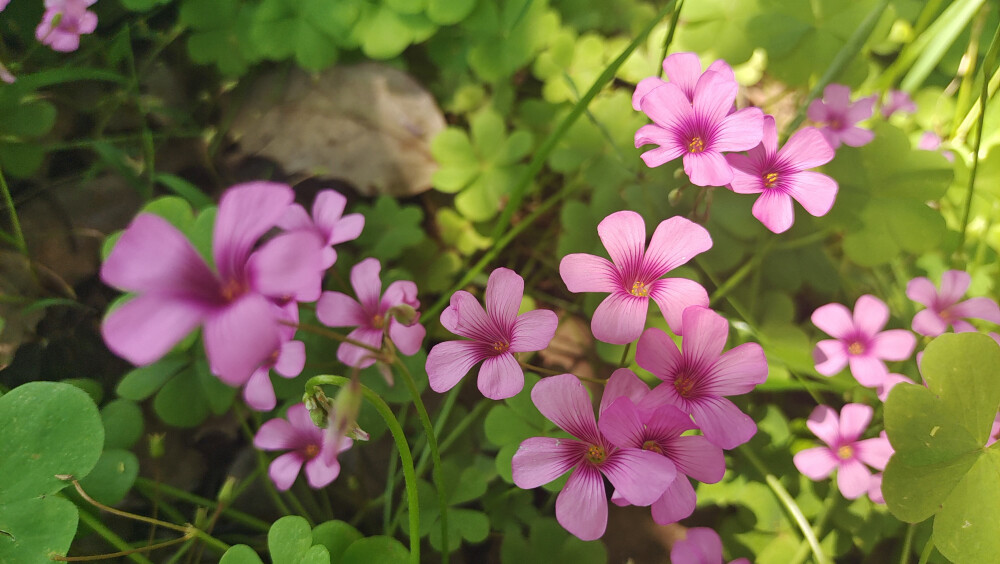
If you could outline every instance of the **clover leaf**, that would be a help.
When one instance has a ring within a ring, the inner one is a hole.
[[[933,540],[939,551],[954,562],[993,562],[1000,551],[1000,539],[995,530],[1000,514],[1000,446],[985,446],[990,436],[991,426],[1000,408],[1000,381],[994,372],[1000,363],[1000,347],[988,336],[975,333],[944,334],[928,344],[921,362],[921,371],[928,387],[906,384],[893,388],[885,408],[886,432],[895,451],[884,472],[883,493],[890,511],[900,520],[916,523],[934,515]]]
[[[256,6],[235,0],[215,0],[208,2],[201,0],[186,0],[180,5],[179,22],[192,28],[193,32],[188,38],[187,43],[188,52],[194,61],[201,64],[215,64],[224,75],[237,76],[244,74],[250,63],[257,59],[255,44],[250,35]]]

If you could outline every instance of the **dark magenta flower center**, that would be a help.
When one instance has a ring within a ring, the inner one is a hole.
[[[655,452],[659,454],[663,454],[663,450],[656,441],[652,440],[646,440],[642,445],[642,449],[645,450]]]

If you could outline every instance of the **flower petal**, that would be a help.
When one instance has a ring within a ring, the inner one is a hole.
[[[683,155],[683,165],[685,173],[689,176],[690,182],[698,186],[723,186],[730,183],[734,176],[731,168],[721,153],[716,150],[708,150],[698,153],[689,152]]]
[[[620,270],[628,271],[630,266],[637,266],[641,263],[645,250],[646,233],[644,221],[638,213],[626,209],[609,215],[600,222],[597,229],[600,238],[608,252],[614,265]]]
[[[298,376],[302,371],[305,365],[306,355],[304,342],[292,340],[282,344],[280,353],[274,366],[274,370],[283,377],[290,378]]]
[[[759,108],[749,107],[737,111],[725,117],[716,132],[711,145],[713,149],[720,152],[741,151],[749,150],[761,143],[763,134],[763,113]]]
[[[640,102],[640,107],[643,113],[650,117],[656,125],[668,129],[675,123],[680,123],[694,113],[691,102],[680,88],[674,84],[668,83],[654,89],[644,96]],[[640,146],[638,134],[636,140],[636,147]]]
[[[204,345],[212,371],[222,380],[232,386],[242,385],[248,380],[254,370],[261,365],[272,352],[280,348],[281,343],[274,306],[262,296],[251,293],[243,296],[223,309],[218,310],[206,319],[203,333]]]
[[[678,471],[701,482],[708,483],[717,483],[723,478],[726,469],[724,455],[722,449],[710,443],[704,436],[691,435],[678,437],[672,440],[668,446],[667,456],[677,465]]]
[[[640,157],[648,168],[655,168],[682,156],[685,152],[684,146],[677,142],[672,136],[668,138],[666,130],[654,125],[641,127],[637,133],[635,142],[637,146],[653,143],[657,143],[662,146],[643,152]],[[652,132],[653,128],[660,132]]]
[[[809,214],[817,217],[825,215],[833,207],[838,191],[838,184],[830,177],[820,173],[805,171],[790,175],[785,187],[787,193],[798,202]]]
[[[888,369],[882,361],[872,355],[867,354],[862,356],[855,355],[849,356],[848,360],[850,367],[852,376],[863,386],[868,387],[875,387],[883,383],[888,373]]]
[[[568,254],[561,260],[559,268],[561,278],[570,292],[614,292],[617,287],[617,274],[613,264],[606,259],[593,255],[581,253]]]
[[[243,396],[247,405],[256,411],[269,411],[275,408],[276,400],[274,390],[269,375],[269,369],[265,368],[260,368],[255,370],[248,380],[243,389]]]
[[[856,457],[866,464],[879,470],[883,470],[894,451],[885,435],[860,441],[854,445]]]
[[[506,268],[497,268],[490,274],[487,285],[485,299],[486,309],[493,322],[505,333],[512,331],[523,296],[524,284],[523,278],[515,272]]]
[[[376,258],[367,258],[356,264],[351,270],[350,279],[352,287],[361,305],[367,313],[372,315],[379,312],[380,299],[382,287],[380,276],[381,263]]]
[[[556,520],[570,533],[585,541],[595,540],[604,535],[607,522],[607,507],[606,492],[601,474],[590,464],[580,464],[573,472],[556,501]]]
[[[867,294],[859,297],[855,305],[853,316],[855,325],[864,335],[869,337],[873,336],[883,328],[887,322],[889,317],[889,310],[885,303],[881,300],[871,295]]]
[[[339,461],[335,458],[330,462],[326,461],[324,456],[317,456],[305,463],[305,472],[309,484],[311,488],[316,489],[324,488],[335,480],[340,473],[341,467]]]
[[[871,481],[871,474],[867,468],[858,460],[851,459],[841,463],[838,470],[837,479],[838,487],[845,498],[850,499],[856,499],[867,492]]]
[[[639,448],[622,448],[611,454],[599,467],[601,471],[615,487],[616,491],[632,505],[647,506],[659,499],[676,477],[676,466],[667,458],[657,453]]]
[[[606,383],[602,397],[599,412],[601,414],[617,399],[621,397],[626,397],[636,404],[649,392],[649,387],[642,381],[638,377],[634,372],[626,368],[616,369]]]
[[[613,444],[620,449],[629,448],[641,449],[645,440],[644,425],[636,405],[628,398],[619,398],[610,405],[607,409],[602,412],[598,425],[600,432]]]
[[[962,298],[971,284],[971,275],[966,272],[957,270],[950,270],[942,273],[941,284],[941,290],[939,299],[939,303],[949,305],[953,304]],[[934,298],[939,298],[935,294]]]
[[[821,440],[830,447],[836,448],[841,445],[840,424],[838,413],[831,407],[824,405],[818,405],[811,413],[806,423],[808,428]]]
[[[912,330],[924,336],[935,337],[947,331],[948,323],[936,312],[932,309],[925,309],[916,313],[912,322]]]
[[[831,161],[835,155],[834,149],[830,146],[817,128],[811,127],[806,127],[799,130],[792,135],[778,153],[779,158],[795,171],[805,171],[825,164]]]
[[[632,106],[635,111],[641,111],[640,101],[650,92],[666,83],[658,77],[653,76],[642,79],[637,85],[632,97]]]
[[[720,356],[727,340],[729,325],[725,318],[706,307],[692,306],[683,310],[683,326],[685,335],[682,342],[682,350],[686,368],[693,371],[707,371]]]
[[[871,345],[870,353],[874,356],[881,359],[894,361],[905,360],[910,357],[916,345],[916,339],[914,335],[908,331],[903,329],[896,329],[881,332],[876,334]]]
[[[196,302],[157,294],[143,294],[135,297],[107,315],[101,326],[101,333],[108,348],[117,355],[138,366],[150,364],[161,358],[202,322],[211,310]]]
[[[543,378],[534,386],[531,392],[532,401],[544,416],[565,431],[578,438],[593,444],[600,444],[599,433],[589,395],[577,377],[571,374],[562,374]]]
[[[313,302],[320,297],[323,273],[322,242],[313,231],[296,231],[280,235],[269,241],[249,257],[247,267],[250,276],[252,288],[263,295],[276,298],[295,297],[297,301]]]
[[[1000,323],[1000,308],[995,301],[987,297],[974,297],[954,305],[949,310],[953,317],[982,319],[994,323]]]
[[[334,190],[330,189],[326,189],[317,193],[313,201],[312,210],[312,216],[315,223],[321,229],[328,232],[340,221],[347,202],[346,197]]]
[[[298,439],[299,434],[296,430],[287,420],[280,418],[277,418],[266,421],[260,428],[254,438],[253,444],[257,448],[263,450],[278,450],[295,449],[300,447]]]
[[[704,382],[700,388],[703,393],[719,396],[741,395],[752,391],[756,386],[765,382],[768,371],[767,359],[762,348],[758,343],[744,343],[724,353],[721,357],[717,358],[704,378]]]
[[[343,293],[327,291],[323,292],[316,303],[316,314],[319,321],[328,327],[355,327],[369,324],[369,319],[361,306],[357,301]]]
[[[875,135],[873,131],[857,127],[850,127],[839,132],[839,139],[843,144],[854,147],[860,147],[872,141]]]
[[[656,328],[649,328],[642,335],[637,345],[635,358],[638,365],[663,380],[672,382],[684,364],[684,359],[677,347],[664,331]]]
[[[678,475],[661,497],[651,505],[651,513],[654,521],[660,525],[671,524],[686,518],[692,514],[696,506],[696,497],[695,492],[689,480],[684,476]]]
[[[228,280],[240,277],[251,251],[259,239],[280,221],[294,198],[294,193],[288,185],[265,181],[256,181],[233,185],[221,197],[213,233],[213,253],[216,267],[222,280]]]
[[[794,455],[793,462],[796,468],[804,475],[814,481],[825,480],[838,465],[838,461],[829,448],[825,447],[816,447],[800,451]]]
[[[551,482],[565,473],[582,460],[584,447],[578,441],[545,437],[533,437],[523,441],[514,455],[512,461],[512,475],[514,484],[523,489],[532,489]]]
[[[388,332],[390,338],[401,354],[408,356],[414,355],[420,349],[426,334],[426,330],[423,325],[417,323],[407,326],[394,319],[389,320]]]
[[[697,83],[702,74],[702,65],[697,54],[690,52],[678,52],[670,55],[665,58],[662,64],[663,69],[670,82],[678,86],[689,98],[692,97]]]
[[[659,223],[654,232],[643,260],[643,270],[648,272],[650,276],[657,278],[679,266],[685,264],[697,255],[708,250],[712,247],[712,240],[707,230],[702,226],[680,216],[674,216]]]
[[[721,127],[725,127],[725,119],[733,107],[738,90],[738,85],[735,80],[721,73],[709,71],[702,74],[698,79],[691,97],[691,103],[695,113],[703,123],[714,124],[724,122]],[[762,123],[758,118],[756,140],[747,149],[759,143],[762,129]],[[757,113],[762,114],[758,108]]]
[[[512,397],[521,391],[524,386],[524,374],[513,354],[506,352],[485,360],[480,369],[478,379],[478,387],[485,397],[496,400],[500,400]]]
[[[815,370],[819,373],[825,376],[834,376],[845,368],[848,364],[848,356],[843,343],[838,340],[824,340],[818,342],[813,352],[813,356],[815,364]]]
[[[744,413],[730,401],[724,398],[701,398],[697,400],[688,401],[695,421],[702,430],[707,440],[716,445],[726,450],[734,448],[750,440],[756,432],[757,427],[753,419]]]
[[[269,475],[278,490],[282,491],[286,491],[292,486],[304,462],[303,458],[296,452],[290,452],[276,458],[269,466]]]
[[[490,343],[501,337],[497,332],[493,322],[477,299],[468,292],[460,290],[454,293],[450,300],[450,305],[442,314],[441,319],[442,325],[452,333],[482,342]]]
[[[347,342],[342,342],[338,348],[337,355],[338,360],[348,366],[358,368],[365,368],[375,363],[374,352],[365,348],[357,346]],[[384,330],[365,327],[358,327],[347,335],[348,339],[365,344],[374,349],[381,349],[383,344]]]
[[[477,363],[487,358],[480,344],[473,341],[450,341],[436,344],[430,351],[427,358],[425,369],[428,375],[430,387],[436,392],[443,393],[455,386],[472,368]]]
[[[625,344],[631,342],[640,337],[645,324],[649,298],[636,297],[622,292],[615,292],[606,297],[595,311],[592,320],[592,332],[595,338],[601,341],[612,344]]]
[[[670,555],[672,564],[722,564],[722,546],[720,537],[713,529],[699,527],[687,529],[685,540],[675,542]]]
[[[518,316],[514,324],[509,348],[513,352],[529,352],[543,350],[548,346],[554,336],[558,323],[558,317],[554,312],[547,310],[532,310]]]
[[[849,403],[842,408],[839,421],[839,436],[842,444],[851,443],[855,442],[864,432],[871,420],[873,409],[869,405],[854,403]]]
[[[706,307],[710,304],[707,292],[701,284],[685,278],[667,278],[654,281],[649,290],[649,296],[657,305],[671,330],[678,335],[684,334],[685,330],[683,326],[683,312],[690,306]]]
[[[834,338],[839,339],[849,337],[855,330],[854,321],[850,311],[843,305],[838,303],[831,303],[820,307],[815,310],[811,317],[813,324]]]
[[[752,208],[752,215],[771,231],[775,233],[782,233],[788,230],[794,223],[794,213],[791,196],[779,190],[764,190],[757,199]]]
[[[365,224],[365,217],[361,214],[355,213],[344,216],[337,222],[328,238],[327,244],[333,245],[356,239],[360,236]]]
[[[415,309],[419,307],[420,303],[417,297],[418,289],[414,282],[406,280],[399,280],[391,283],[386,289],[379,303],[379,311],[385,311],[393,307],[401,305],[409,305]]]

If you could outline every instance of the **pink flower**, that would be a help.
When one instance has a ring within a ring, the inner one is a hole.
[[[398,350],[405,355],[413,355],[419,350],[426,333],[425,327],[418,323],[406,325],[399,321],[390,310],[395,307],[419,308],[416,285],[411,281],[397,281],[390,284],[383,296],[380,275],[381,265],[376,258],[368,258],[355,265],[351,270],[350,281],[359,301],[339,292],[323,292],[316,305],[316,314],[320,322],[331,327],[358,327],[348,334],[347,338],[381,350],[386,332]],[[357,368],[365,368],[375,363],[375,358],[370,350],[345,342],[338,347],[337,358],[346,365]]]
[[[342,437],[332,457],[328,451],[334,450],[327,433],[314,425],[304,404],[300,403],[289,407],[286,419],[272,419],[263,424],[254,438],[254,446],[262,450],[292,450],[275,459],[270,465],[269,474],[277,489],[284,491],[291,487],[304,464],[309,486],[315,489],[324,487],[329,484],[339,475],[340,465],[336,455],[350,448],[353,442],[349,437]]]
[[[875,387],[876,393],[880,401],[885,402],[893,388],[900,383],[906,383],[913,384],[913,381],[904,375],[893,373],[888,373],[884,380]]]
[[[56,51],[65,52],[75,51],[79,46],[79,35],[93,33],[96,28],[98,21],[97,15],[87,10],[97,0],[45,0],[46,10],[40,23],[36,29],[36,39]]]
[[[889,119],[891,115],[897,112],[913,113],[917,111],[916,105],[907,92],[899,90],[890,90],[888,94],[888,99],[886,103],[881,106],[880,110],[884,119]]]
[[[522,442],[512,460],[513,481],[521,489],[531,489],[549,483],[573,468],[572,473],[556,500],[556,516],[559,523],[568,531],[583,540],[595,540],[603,535],[607,522],[607,500],[602,474],[607,477],[624,499],[635,505],[648,506],[661,496],[675,476],[674,464],[655,452],[634,448],[615,448],[599,430],[587,391],[573,374],[563,374],[542,379],[531,391],[532,400],[541,413],[562,429],[578,439],[535,437]]]
[[[679,87],[690,102],[693,98],[696,85],[702,74],[702,66],[697,54],[690,52],[682,52],[672,54],[666,57],[661,65],[669,81]],[[653,76],[641,80],[637,85],[632,100],[633,108],[637,111],[641,111],[641,100],[652,90],[667,83],[658,77]],[[729,80],[735,82],[735,76],[730,66],[724,60],[720,59],[715,61],[708,67],[708,71],[717,72]]]
[[[730,186],[734,192],[742,194],[760,194],[753,207],[752,214],[774,233],[781,233],[789,229],[794,222],[792,200],[798,201],[808,213],[814,216],[823,216],[832,208],[838,189],[837,183],[829,176],[807,170],[828,163],[836,154],[817,129],[809,127],[797,131],[779,152],[777,133],[774,118],[768,114],[764,119],[762,143],[746,154],[727,154],[726,159],[733,169],[734,177]]]
[[[631,211],[618,211],[604,218],[597,227],[599,235],[612,261],[593,255],[578,253],[565,256],[560,263],[560,275],[570,292],[610,292],[609,296],[597,307],[592,320],[592,332],[598,340],[614,344],[628,344],[640,336],[645,325],[649,299],[656,302],[673,332],[680,334],[682,322],[681,314],[686,307],[693,305],[708,306],[708,295],[702,286],[691,280],[680,278],[660,279],[669,271],[684,264],[696,255],[710,248],[712,244],[709,234],[703,227],[681,217],[673,217],[663,221],[657,226],[647,250],[645,225],[641,215]]]
[[[656,328],[647,329],[639,340],[636,351],[636,363],[665,382],[655,388],[646,401],[674,405],[685,413],[692,415],[708,441],[724,449],[730,449],[748,441],[756,433],[756,423],[724,396],[745,394],[766,380],[768,369],[763,349],[757,343],[745,343],[723,353],[728,334],[728,323],[724,318],[708,308],[700,307],[688,307],[683,314],[684,333],[681,352],[666,333]]]
[[[6,8],[10,1],[11,0],[0,0],[0,11],[2,11]]]
[[[684,169],[693,184],[701,186],[722,186],[732,182],[733,172],[723,156],[723,152],[749,150],[761,142],[763,113],[757,108],[745,108],[730,114],[738,89],[737,83],[721,73],[710,71],[704,73],[698,80],[690,101],[680,86],[671,82],[655,88],[641,99],[640,107],[655,123],[643,126],[635,133],[635,147],[654,143],[660,147],[645,152],[640,156],[649,167],[659,166],[679,157],[683,157]]]
[[[183,234],[161,217],[146,213],[138,215],[125,230],[101,269],[101,278],[107,285],[139,294],[107,315],[102,325],[103,340],[114,353],[139,366],[155,362],[198,326],[204,325],[203,341],[212,371],[230,386],[243,385],[281,343],[281,308],[276,304],[315,284],[321,276],[319,243],[313,235],[291,233],[279,235],[255,250],[258,239],[272,229],[293,199],[292,189],[286,185],[269,182],[253,182],[232,186],[221,198],[213,234],[213,255],[217,271],[213,272]]]
[[[872,475],[867,493],[870,500],[874,503],[884,505],[885,503],[884,497],[881,489],[883,477],[883,472],[879,472]]]
[[[546,310],[534,310],[518,315],[525,284],[521,276],[508,268],[498,268],[491,273],[486,288],[486,311],[468,291],[458,291],[451,297],[450,306],[443,311],[441,317],[442,325],[451,332],[470,339],[444,342],[434,346],[427,357],[426,368],[431,389],[440,393],[450,390],[478,363],[482,362],[478,377],[478,387],[485,397],[497,400],[513,397],[523,389],[524,375],[514,353],[536,351],[546,348],[553,337],[558,323],[556,313]]]
[[[914,331],[924,336],[935,337],[945,332],[950,324],[956,332],[969,332],[977,330],[973,325],[963,320],[969,318],[980,319],[1000,324],[1000,307],[988,297],[976,297],[959,302],[971,284],[971,276],[964,271],[950,270],[942,274],[940,293],[927,277],[916,277],[907,284],[906,294],[912,300],[922,304],[927,307],[914,316],[912,327]]]
[[[269,374],[271,369],[286,378],[293,378],[299,375],[304,368],[306,357],[304,342],[294,340],[290,340],[281,343],[252,374],[243,389],[243,397],[248,406],[257,411],[269,411],[275,408],[276,402],[275,392]]]
[[[884,381],[888,373],[884,360],[898,361],[907,359],[915,348],[916,340],[912,333],[901,329],[881,331],[889,319],[889,311],[884,302],[871,295],[863,295],[857,300],[853,314],[842,304],[833,303],[822,306],[811,315],[812,322],[819,328],[835,338],[818,342],[813,354],[817,372],[825,376],[833,376],[849,365],[853,376],[862,386],[875,387]]]
[[[675,542],[671,549],[670,560],[671,564],[722,564],[723,560],[721,539],[715,531],[709,528],[698,527],[687,529],[685,538]],[[747,558],[740,558],[730,562],[730,564],[751,564]]]
[[[834,469],[838,470],[837,479],[838,487],[846,499],[854,499],[869,491],[872,477],[865,464],[882,471],[894,451],[883,431],[879,437],[859,440],[871,420],[873,409],[868,405],[851,403],[844,406],[839,417],[834,409],[824,405],[816,406],[806,423],[809,429],[828,446],[803,450],[794,455],[793,462],[800,472],[814,481],[822,480],[828,477]]]
[[[855,126],[857,122],[871,117],[875,101],[875,96],[860,99],[854,103],[850,103],[850,88],[840,84],[828,84],[824,90],[824,95],[822,100],[817,99],[812,101],[807,112],[808,118],[814,122],[826,124],[820,131],[832,148],[837,149],[842,143],[854,147],[862,146],[870,142],[874,137],[874,132]]]
[[[13,84],[17,80],[15,76],[0,62],[0,79],[5,83],[9,84]]]
[[[658,404],[644,400],[650,396],[648,387],[629,369],[623,368],[615,371],[607,383],[601,402],[599,429],[611,443],[620,448],[637,448],[662,454],[676,467],[678,474],[664,493],[651,506],[652,515],[655,522],[662,525],[676,522],[691,515],[696,505],[695,492],[687,476],[706,483],[717,483],[725,474],[725,462],[722,449],[711,444],[704,436],[692,435],[681,436],[685,431],[696,429],[689,416],[674,406]],[[617,505],[628,505],[627,501],[615,491],[611,499]]]
[[[335,263],[338,254],[331,246],[355,239],[361,234],[365,221],[364,215],[356,214],[342,215],[346,205],[346,197],[333,190],[323,190],[318,193],[312,205],[312,218],[300,204],[292,204],[279,223],[280,227],[288,231],[301,230],[315,232],[324,243],[323,266],[327,269]]]

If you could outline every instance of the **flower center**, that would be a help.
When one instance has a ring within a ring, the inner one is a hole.
[[[650,289],[644,282],[640,281],[635,281],[632,286],[630,292],[633,296],[640,297],[647,297],[649,293]]]
[[[247,286],[238,279],[231,279],[224,284],[221,290],[221,295],[226,302],[231,302],[246,292]]]
[[[695,379],[685,372],[681,372],[674,380],[674,387],[679,395],[684,398],[688,398],[693,395],[692,393],[696,383]]]
[[[688,145],[688,149],[690,153],[699,153],[705,151],[705,144],[701,137],[696,136],[691,139]]]
[[[829,123],[829,127],[834,130],[839,130],[843,129],[844,125],[843,122],[839,119],[834,118],[836,119],[832,119]]]
[[[773,188],[776,184],[778,180],[779,176],[777,172],[772,172],[763,176],[764,184],[765,188]]]
[[[492,347],[493,351],[497,354],[501,354],[508,351],[510,348],[510,344],[505,341],[499,340],[492,343]]]
[[[586,458],[591,462],[597,464],[602,463],[606,459],[607,455],[605,450],[603,446],[597,445],[591,445],[588,449],[586,454]]]
[[[375,314],[372,320],[372,324],[373,328],[378,329],[384,329],[386,321],[385,317],[381,314]]]
[[[852,355],[860,355],[864,353],[865,349],[864,345],[857,341],[853,341],[848,347],[848,353]]]
[[[848,445],[842,445],[837,450],[837,456],[842,460],[847,460],[852,458],[854,454],[852,446]]]
[[[318,445],[312,443],[305,446],[304,452],[304,457],[308,460],[315,458],[319,453],[320,449]]]
[[[656,441],[652,440],[648,440],[643,443],[642,448],[644,450],[655,452],[659,454],[663,454],[663,451]]]

